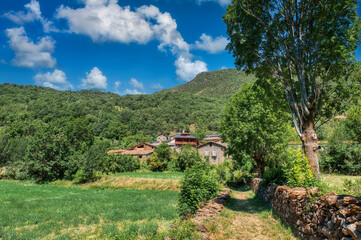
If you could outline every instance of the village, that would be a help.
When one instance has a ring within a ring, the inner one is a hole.
[[[223,142],[219,134],[213,135],[206,135],[204,139],[200,140],[196,137],[189,134],[191,133],[182,132],[177,134],[168,138],[168,137],[162,134],[157,136],[156,140],[149,143],[143,142],[131,147],[127,149],[113,150],[108,151],[108,154],[113,154],[130,155],[135,157],[139,157],[140,161],[143,162],[147,160],[153,153],[154,151],[160,144],[165,143],[174,151],[181,152],[182,147],[188,144],[195,148],[197,148],[200,155],[204,160],[208,159],[210,163],[215,165],[222,164],[226,159],[230,159],[230,156],[228,156],[226,151],[228,146],[227,143]]]

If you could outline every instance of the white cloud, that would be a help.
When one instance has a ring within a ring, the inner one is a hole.
[[[170,50],[173,55],[178,59],[182,57],[185,62],[191,63],[198,68],[191,71],[195,72],[199,69],[206,70],[206,64],[199,60],[192,62],[193,56],[189,51],[191,46],[185,41],[180,33],[177,29],[177,23],[168,12],[161,13],[158,8],[152,5],[148,6],[144,5],[132,12],[129,7],[120,7],[117,0],[81,0],[84,4],[84,8],[73,9],[62,6],[57,10],[57,18],[63,18],[67,20],[69,27],[69,32],[86,35],[90,37],[93,41],[98,42],[111,41],[125,43],[135,42],[144,44],[155,38],[160,42],[158,49],[162,51]],[[183,78],[191,73],[184,74],[184,70],[179,68],[182,64],[177,64],[178,60],[175,63],[178,79],[188,81],[189,77]]]
[[[56,59],[52,58],[51,54],[54,50],[55,46],[55,41],[51,37],[47,36],[40,39],[38,43],[35,43],[27,37],[26,33],[23,27],[15,28],[7,29],[6,32],[7,35],[10,40],[8,41],[12,50],[14,51],[15,57],[12,61],[14,65],[21,67],[32,68],[40,67],[53,68],[56,64]]]
[[[131,78],[129,84],[135,88],[135,89],[140,90],[144,90],[144,86],[142,82],[140,82],[134,78]]]
[[[120,81],[116,81],[114,84],[115,93],[120,94],[119,88],[122,83]]]
[[[192,62],[189,58],[185,58],[181,56],[176,60],[175,65],[177,69],[176,72],[180,79],[181,80],[185,81],[189,81],[193,79],[198,73],[202,72],[207,71],[207,67],[206,63],[203,62],[198,60]]]
[[[94,89],[105,90],[107,87],[107,79],[100,70],[96,67],[94,67],[91,71],[90,73],[86,73],[87,77],[86,78],[81,80],[82,82],[81,86],[86,89]]]
[[[124,92],[124,94],[129,95],[133,95],[144,94],[144,93],[136,89],[126,89]]]
[[[226,46],[228,42],[227,38],[221,36],[216,38],[212,38],[212,37],[205,34],[202,34],[200,38],[201,41],[196,41],[194,45],[192,46],[196,49],[199,49],[204,50],[212,54],[215,54],[224,51]]]
[[[69,25],[69,31],[74,33],[88,35],[96,42],[111,41],[126,43],[132,42],[147,43],[152,38],[153,33],[148,22],[135,12],[131,11],[129,7],[121,7],[117,4],[117,0],[83,0],[85,5],[84,8],[72,9],[68,7],[61,6],[57,11],[56,17],[66,19]]]
[[[53,22],[50,21],[44,18],[41,13],[40,6],[39,2],[36,0],[30,0],[32,1],[24,6],[26,9],[26,13],[22,11],[16,12],[10,12],[3,15],[12,21],[20,25],[22,25],[27,22],[41,21],[40,22],[42,23],[44,32],[57,31],[59,31],[53,26]]]
[[[117,90],[121,84],[121,82],[120,81],[116,81],[114,85]]]
[[[165,88],[160,84],[158,83],[154,83],[156,84],[152,84],[151,87],[152,89],[157,90],[161,90]]]
[[[176,21],[172,18],[170,14],[166,12],[162,14],[157,7],[151,5],[149,6],[143,6],[137,9],[137,12],[147,19],[155,20],[157,24],[150,25],[153,31],[156,39],[160,41],[160,45],[158,47],[160,50],[165,51],[166,47],[169,47],[171,51],[174,55],[181,54],[189,54],[189,45],[185,42],[183,38],[177,29],[177,25]]]
[[[231,0],[197,0],[197,3],[200,4],[204,2],[209,2],[209,1],[218,3],[222,6],[225,6],[231,4]]]
[[[49,72],[45,73],[39,73],[34,76],[34,80],[36,81],[36,84],[47,87],[50,87],[58,90],[62,90],[73,89],[73,86],[67,80],[66,76],[64,72],[56,69],[52,72],[54,73]]]

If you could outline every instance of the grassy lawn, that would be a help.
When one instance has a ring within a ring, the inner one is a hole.
[[[112,174],[111,176],[121,177],[138,178],[157,179],[177,180],[179,180],[183,178],[184,174],[183,172],[126,172],[128,173],[124,173]]]
[[[119,233],[120,231],[150,236],[159,232],[166,231],[170,223],[178,218],[176,207],[178,193],[173,191],[122,189],[116,191],[58,187],[59,186],[40,185],[24,182],[0,181],[0,239],[83,239],[87,238],[106,239],[111,235]]]
[[[321,180],[330,187],[330,189],[335,191],[336,193],[341,194],[348,194],[346,190],[343,185],[345,180],[353,180],[351,181],[360,180],[361,178],[361,176],[351,176],[347,175],[329,174],[321,174]]]

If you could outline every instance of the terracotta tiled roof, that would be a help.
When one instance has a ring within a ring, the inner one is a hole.
[[[110,153],[121,153],[127,150],[111,150],[107,152]]]
[[[154,151],[153,149],[150,149],[146,150],[128,150],[121,152],[121,154],[126,155],[131,155],[135,156],[140,155],[147,155],[153,153]]]
[[[133,156],[140,155],[147,155],[153,152],[155,150],[151,149],[146,149],[148,150],[112,150],[108,151],[108,155],[110,153],[119,153],[125,155],[135,155]]]

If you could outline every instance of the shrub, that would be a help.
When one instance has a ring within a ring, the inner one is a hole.
[[[187,170],[185,169],[190,168],[193,166],[197,164],[203,163],[203,161],[200,156],[197,149],[192,147],[189,143],[181,148],[181,152],[178,157],[178,161],[179,167],[181,170],[182,171]]]
[[[165,170],[166,166],[166,164],[158,157],[158,153],[156,152],[155,152],[147,159],[147,162],[149,166],[152,171],[161,171]]]
[[[174,158],[172,158],[171,161],[168,162],[167,166],[167,170],[173,172],[181,171],[180,170],[178,162],[178,159]]]
[[[331,141],[330,140],[330,144],[327,149],[321,153],[320,164],[320,168],[322,172],[329,173],[347,174],[352,175],[357,175],[361,174],[361,144],[353,144]]]
[[[206,203],[210,199],[216,195],[219,189],[219,185],[217,181],[217,177],[208,170],[210,169],[205,170],[203,165],[196,165],[191,168],[186,170],[184,178],[181,183],[181,190],[179,198],[178,210],[181,217],[187,218],[193,215],[197,212],[197,209]]]
[[[271,184],[269,183],[274,183],[282,185],[283,184],[288,180],[286,180],[285,171],[281,168],[270,168],[266,170],[263,176],[263,184],[266,185]]]
[[[315,177],[311,171],[309,164],[307,159],[300,150],[296,150],[295,155],[294,153],[293,158],[289,163],[286,170],[285,169],[286,184],[291,187],[303,187],[308,188],[316,186],[317,182]]]
[[[107,167],[109,171],[113,173],[124,172],[132,172],[137,170],[140,169],[140,163],[139,158],[128,155],[118,155],[112,154],[107,156],[109,164],[109,166]]]

